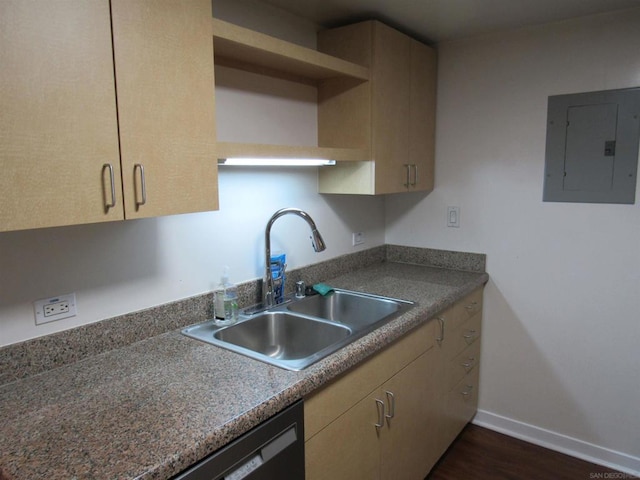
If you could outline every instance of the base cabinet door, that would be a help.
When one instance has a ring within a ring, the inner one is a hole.
[[[305,446],[306,472],[306,480],[323,480],[380,479],[380,448],[378,434],[375,424],[378,416],[377,392],[362,400],[316,435],[306,442]]]
[[[386,413],[385,424],[380,433],[381,443],[381,478],[388,480],[414,480],[423,479],[438,459],[435,449],[434,436],[429,433],[434,431],[437,422],[436,393],[433,371],[434,367],[434,349],[431,349],[409,365],[386,383],[381,390],[388,410]]]

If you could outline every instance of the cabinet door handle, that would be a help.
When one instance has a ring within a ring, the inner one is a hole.
[[[414,171],[413,182],[410,184],[415,187],[418,181],[418,165],[416,164],[412,164],[411,167],[413,167]]]
[[[389,391],[386,391],[387,400],[389,404],[389,413],[385,415],[385,418],[390,419],[394,418],[395,414],[395,398],[393,393]]]
[[[385,405],[383,401],[378,399],[375,399],[377,411],[378,411],[378,422],[374,424],[376,429],[377,430],[378,430],[384,426],[385,410]]]
[[[404,164],[404,166],[406,170],[406,182],[402,185],[405,186],[407,189],[411,183],[410,182],[410,169],[411,169],[409,164]]]
[[[443,317],[439,316],[437,319],[440,325],[440,333],[439,337],[436,338],[436,341],[440,346],[444,340],[445,334],[445,321]]]
[[[115,207],[116,201],[115,186],[115,182],[113,166],[108,163],[103,164],[102,172],[104,176],[105,169],[109,171],[110,180],[110,184],[111,202],[106,202],[106,191],[105,194],[105,214],[111,208]]]
[[[147,200],[146,197],[146,183],[144,167],[141,163],[136,163],[134,166],[134,180],[135,178],[136,172],[139,172],[140,176],[141,195],[141,199],[139,202],[137,198],[137,192],[136,195],[136,200],[135,204],[136,206],[136,210],[138,210],[140,206],[145,205]]]

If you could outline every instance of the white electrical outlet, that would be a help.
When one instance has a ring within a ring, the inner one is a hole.
[[[360,245],[365,243],[365,234],[362,232],[354,232],[352,235],[352,245],[355,246]]]
[[[34,305],[35,319],[36,325],[42,324],[66,318],[76,316],[76,304],[75,293],[62,295],[45,299],[35,300]]]

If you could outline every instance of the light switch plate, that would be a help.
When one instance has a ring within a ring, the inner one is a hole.
[[[459,207],[455,206],[447,206],[447,227],[454,227],[458,228],[460,225],[460,211]]]

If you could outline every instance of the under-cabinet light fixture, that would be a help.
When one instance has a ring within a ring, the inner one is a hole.
[[[236,158],[218,159],[218,165],[239,166],[331,166],[336,164],[336,160],[304,158],[252,158],[238,157]]]

